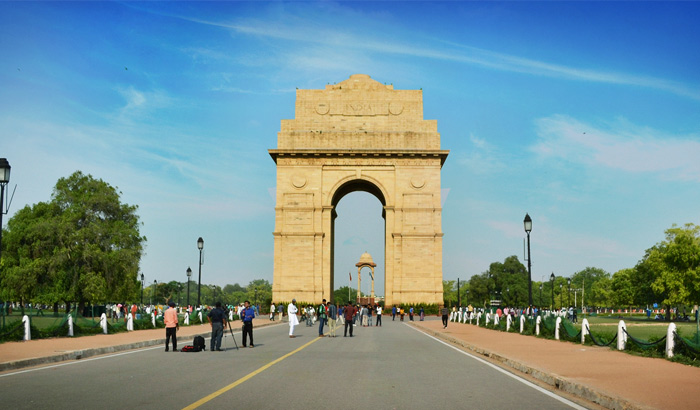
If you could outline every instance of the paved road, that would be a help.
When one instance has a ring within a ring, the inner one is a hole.
[[[255,332],[256,347],[236,350],[229,334],[225,341],[227,352],[165,353],[162,347],[144,349],[0,375],[1,407],[11,409],[111,409],[188,408],[209,409],[234,408],[265,409],[370,408],[393,409],[432,409],[455,408],[490,409],[556,409],[580,407],[548,392],[536,388],[505,372],[398,321],[388,319],[381,328],[355,328],[355,338],[343,338],[341,329],[337,338],[317,338],[317,327],[298,326],[295,339],[289,339],[286,323],[259,329]],[[241,336],[238,330],[235,340],[241,345]]]

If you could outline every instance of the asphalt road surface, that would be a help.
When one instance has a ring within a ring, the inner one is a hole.
[[[240,326],[234,326],[234,334],[240,349],[236,350],[230,332],[224,340],[225,352],[176,353],[153,347],[0,375],[0,409],[220,409],[224,408],[259,409],[315,409],[326,408],[359,409],[565,409],[582,407],[527,382],[403,323],[384,316],[384,327],[355,328],[354,338],[344,337],[340,326],[337,338],[319,338],[317,326],[307,327],[302,323],[295,331],[297,338],[289,339],[287,323],[254,330],[255,348],[242,348]]]

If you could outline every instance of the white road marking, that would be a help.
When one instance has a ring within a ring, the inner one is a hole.
[[[573,408],[579,410],[589,410],[579,405],[537,385],[499,367],[483,359],[473,355],[458,348],[423,331],[413,326],[408,326],[418,332],[423,334],[428,337],[465,355],[470,357],[524,384]]]

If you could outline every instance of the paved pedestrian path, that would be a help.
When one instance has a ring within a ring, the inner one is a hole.
[[[104,334],[74,337],[67,337],[33,340],[25,342],[8,342],[0,344],[0,372],[70,360],[82,359],[98,355],[158,345],[165,346],[165,329],[150,329],[110,334]],[[177,333],[178,339],[178,349],[187,344],[192,344],[195,335],[201,335],[207,338],[211,336],[211,328],[209,324],[181,326]],[[254,327],[260,327],[275,324],[280,321],[270,321],[264,317],[254,320]],[[231,326],[234,333],[240,333],[240,322],[231,322]],[[230,332],[226,328],[226,333]]]
[[[441,339],[457,345],[480,356],[485,356],[516,373],[611,409],[643,409],[696,410],[700,408],[700,368],[674,363],[664,359],[639,357],[605,347],[590,346],[486,329],[472,325],[450,322],[445,330],[440,319],[411,323],[418,328]]]

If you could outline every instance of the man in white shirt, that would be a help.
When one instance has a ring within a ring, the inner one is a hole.
[[[294,328],[299,322],[297,316],[297,308],[295,305],[297,299],[293,299],[291,303],[288,305],[287,310],[289,324],[290,328],[289,337],[291,338],[295,338],[294,333]]]

